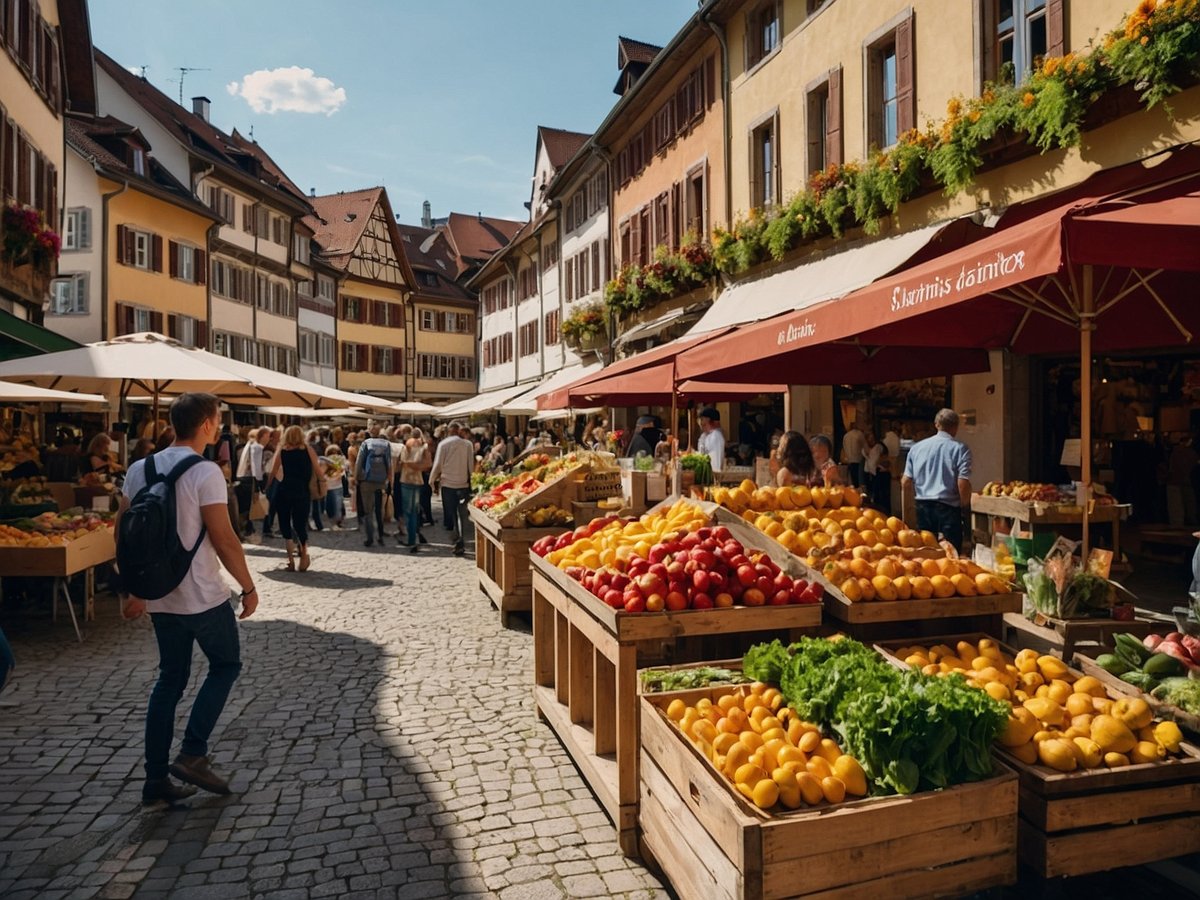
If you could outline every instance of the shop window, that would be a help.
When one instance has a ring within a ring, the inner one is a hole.
[[[882,149],[894,146],[899,135],[915,127],[914,52],[913,16],[909,12],[896,24],[885,31],[866,46],[868,133],[868,146]]]
[[[778,151],[779,119],[777,111],[750,131],[751,186],[750,195],[752,205],[757,208],[767,208],[779,203],[780,185],[779,156]]]
[[[746,68],[750,69],[756,66],[775,51],[779,47],[781,38],[781,8],[777,0],[761,3],[747,14],[746,23]]]
[[[982,13],[985,45],[983,49],[983,80],[1011,83],[1022,80],[1048,56],[1059,56],[1065,52],[1065,0],[983,0]]]

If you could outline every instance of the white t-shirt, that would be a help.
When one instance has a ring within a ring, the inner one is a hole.
[[[716,427],[712,431],[701,433],[697,441],[697,451],[709,455],[712,471],[717,472],[724,470],[724,460],[725,438],[720,428]]]
[[[846,432],[843,439],[843,449],[844,461],[849,464],[858,464],[862,463],[865,446],[865,434],[856,427]]]
[[[207,533],[192,561],[190,570],[176,589],[161,599],[146,601],[150,613],[197,614],[207,611],[230,599],[230,587],[221,574],[220,561]],[[181,543],[189,549],[195,544],[202,526],[201,507],[209,505],[226,506],[228,501],[227,485],[220,469],[216,464],[206,461],[192,466],[176,483],[176,525]],[[159,475],[168,474],[180,461],[196,453],[190,448],[172,446],[153,454],[155,468]],[[130,467],[123,488],[124,495],[131,500],[146,484],[145,460],[139,460]]]

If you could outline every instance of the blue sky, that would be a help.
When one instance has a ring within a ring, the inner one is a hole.
[[[90,0],[94,43],[126,67],[147,66],[147,79],[176,99],[178,66],[208,68],[185,76],[184,102],[201,93],[211,98],[214,124],[253,135],[302,189],[323,193],[384,184],[401,221],[418,223],[422,200],[431,200],[435,217],[452,211],[525,219],[538,124],[590,133],[613,107],[618,35],[665,44],[696,10],[696,0],[425,0],[342,0],[334,4],[295,0],[207,0],[203,4],[158,0]]]

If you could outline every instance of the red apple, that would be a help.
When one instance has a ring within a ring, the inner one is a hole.
[[[695,590],[700,593],[708,593],[711,585],[711,578],[709,572],[700,570],[693,573],[692,579],[692,583]]]
[[[712,527],[704,526],[697,530],[696,534],[701,540],[705,540],[712,536],[713,531]]]
[[[690,559],[690,555],[686,549],[681,549],[674,554],[675,561],[681,564],[685,563]]]
[[[627,597],[624,607],[624,610],[629,613],[640,613],[646,611],[646,601],[640,596]]]
[[[712,598],[708,594],[702,593],[697,593],[692,596],[691,601],[691,609],[711,609],[714,605]]]
[[[645,601],[645,610],[648,612],[661,612],[664,608],[665,600],[662,594],[655,593],[648,596]]]
[[[624,597],[621,591],[613,589],[609,589],[605,593],[602,598],[605,603],[611,607],[618,609],[623,608],[625,601]]]
[[[788,605],[792,597],[790,591],[784,590],[778,590],[770,597],[770,605]]]
[[[661,563],[652,563],[648,570],[651,573],[657,575],[665,580],[668,576],[668,571],[667,566],[660,562]]]
[[[665,579],[656,573],[646,572],[638,577],[636,581],[638,587],[643,596],[648,596],[654,593],[666,593],[666,587]]]
[[[649,553],[649,558],[652,563],[659,563],[669,554],[666,546],[660,543],[651,546]]]
[[[611,583],[612,588],[619,591],[623,591],[630,582],[630,579],[628,575],[622,572],[617,572],[613,577]]]
[[[710,549],[696,548],[691,551],[691,560],[698,564],[701,568],[708,569],[712,568],[716,561],[715,557]]]
[[[774,592],[775,589],[772,578],[765,575],[759,575],[755,580],[754,587],[756,588],[766,596]]]
[[[765,596],[763,592],[757,588],[747,588],[743,593],[741,598],[744,605],[749,606],[761,606],[765,605]]]
[[[667,594],[665,601],[665,609],[672,611],[676,611],[683,610],[688,608],[688,600],[685,594],[679,591],[673,590]]]
[[[742,565],[737,567],[736,572],[738,582],[744,587],[749,586],[753,584],[757,576],[753,568],[748,565]]]
[[[727,577],[723,571],[717,570],[709,572],[710,583],[712,591],[719,591],[724,590],[727,584]]]
[[[747,557],[741,552],[730,557],[728,561],[730,566],[735,569],[735,570],[744,566],[750,566],[752,572],[754,568],[751,566]]]
[[[773,584],[776,590],[792,591],[793,583],[792,577],[781,571],[773,578]]]
[[[695,532],[684,535],[679,542],[682,549],[689,549],[698,546],[702,540]]]
[[[813,603],[820,603],[823,597],[824,589],[820,583],[813,582],[806,587],[801,593],[798,599],[800,603],[808,604]]]
[[[734,599],[732,595],[726,592],[716,593],[713,599],[714,608],[725,608],[732,607],[734,603]]]
[[[730,541],[732,536],[730,530],[724,525],[712,528],[712,537],[718,541],[724,543]]]

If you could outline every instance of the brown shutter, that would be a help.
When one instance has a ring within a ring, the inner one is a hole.
[[[51,33],[49,46],[50,52],[49,68],[50,80],[48,87],[52,107],[56,113],[60,112],[63,108],[61,92],[60,57],[59,45],[56,34]]]
[[[163,241],[160,235],[154,234],[151,241],[152,247],[152,253],[151,268],[156,272],[163,272]]]
[[[842,70],[840,66],[830,69],[828,80],[828,95],[826,116],[827,122],[824,154],[826,165],[841,164],[843,160],[843,114],[842,91]]]
[[[254,212],[252,204],[243,204],[243,231],[247,233],[252,233],[254,225]]]
[[[56,167],[52,164],[48,164],[46,174],[46,219],[48,227],[56,233],[59,229],[58,214],[58,188]]]
[[[1052,57],[1065,55],[1066,49],[1065,8],[1065,0],[1048,0],[1046,12],[1047,38],[1047,55]]]
[[[705,96],[701,98],[696,98],[694,102],[697,110],[701,112],[714,103],[716,99],[716,56],[709,56],[704,64],[705,77]]]
[[[163,329],[163,312],[154,311],[150,313],[150,327],[151,331],[161,334]]]
[[[207,252],[198,249],[194,251],[194,260],[195,282],[198,286],[207,284]]]
[[[916,123],[915,74],[915,35],[914,16],[910,14],[908,18],[898,24],[895,35],[897,79],[897,133],[902,134],[914,128]]]
[[[19,203],[29,204],[31,200],[30,191],[30,166],[29,162],[30,148],[23,135],[18,130],[17,137],[17,146],[16,161],[17,165],[16,196]]]
[[[179,277],[179,267],[180,245],[173,241],[168,241],[168,255],[169,275],[173,278]]]
[[[772,148],[773,180],[772,194],[773,200],[773,205],[778,206],[782,205],[781,136],[782,132],[780,114],[777,110],[773,119]]]
[[[360,362],[359,371],[365,372],[372,371],[372,367],[369,365],[370,355],[374,349],[366,344],[358,344],[358,353]]]
[[[120,245],[123,251],[124,257],[123,262],[128,265],[132,265],[136,257],[136,237],[135,232],[131,229],[125,226],[123,239],[119,239]]]
[[[2,105],[0,107],[0,173],[0,202],[6,201],[12,194],[13,153],[11,145],[12,137],[12,126]],[[4,1],[0,0],[0,9]]]
[[[128,304],[116,303],[116,312],[117,335],[129,334],[133,332],[134,326],[134,308]]]
[[[174,314],[167,314],[167,336],[171,338],[178,339],[178,317]]]
[[[196,325],[195,333],[196,337],[196,346],[202,349],[208,349],[208,326],[206,322],[198,321]]]

